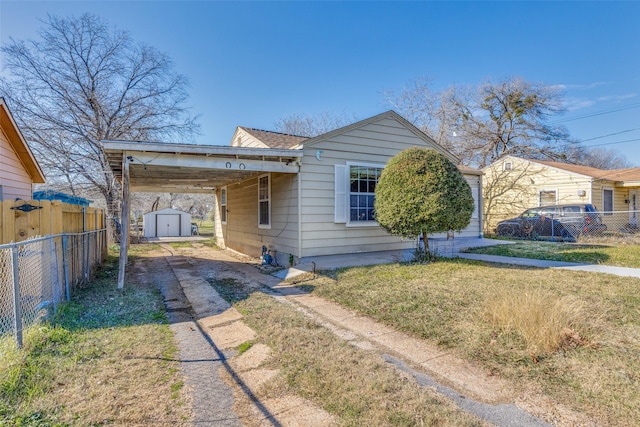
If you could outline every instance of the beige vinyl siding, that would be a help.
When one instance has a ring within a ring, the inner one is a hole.
[[[32,183],[31,178],[27,171],[10,144],[7,136],[4,131],[0,131],[0,186],[2,186],[2,193],[1,195],[4,200],[9,200],[19,198],[26,200],[30,200],[32,195]]]
[[[297,200],[297,180],[295,175],[270,173],[271,195],[271,209],[270,228],[259,228],[258,223],[258,177],[232,185],[227,186],[227,224],[221,224],[220,215],[216,215],[216,229],[220,233],[219,240],[225,247],[256,257],[261,255],[263,245],[272,250],[277,251],[279,264],[283,262],[283,256],[297,253],[297,241],[298,237],[297,226],[298,221]],[[217,191],[217,200],[221,196]]]
[[[334,223],[335,190],[334,173],[336,165],[359,164],[384,166],[391,157],[403,150],[414,147],[422,147],[435,148],[400,123],[390,118],[383,119],[309,145],[305,145],[300,175],[302,194],[301,206],[302,218],[302,257],[333,254],[366,252],[387,250],[408,249],[415,247],[415,241],[401,238],[391,235],[378,225],[343,223]],[[315,157],[320,149],[320,161]],[[473,235],[478,236],[478,230]]]

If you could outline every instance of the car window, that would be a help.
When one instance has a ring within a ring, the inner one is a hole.
[[[578,213],[578,215],[581,211],[581,208],[578,206],[567,206],[563,208],[563,214],[567,214]]]
[[[530,218],[537,217],[538,215],[538,208],[534,208],[536,209],[530,209],[526,211],[521,214],[521,217],[526,218]]]
[[[540,209],[540,215],[549,216],[555,215],[557,212],[557,208],[553,207],[547,207]]]

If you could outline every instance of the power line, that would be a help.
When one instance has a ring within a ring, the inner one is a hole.
[[[626,110],[640,107],[640,103],[631,104],[626,106],[616,108],[587,114],[581,116],[577,116],[572,118],[562,119],[550,122],[552,124],[556,124],[561,123],[578,120],[611,113],[622,111]]]
[[[600,136],[586,139],[581,140],[580,142],[585,142],[603,138],[611,136],[617,135],[634,131],[639,130],[640,130],[640,128],[632,128],[634,129],[630,129],[605,135]]]
[[[601,146],[618,144],[622,143],[631,142],[640,141],[640,138],[636,138],[638,139],[634,139],[619,141],[605,143],[597,144],[586,146],[586,148],[596,147]]]

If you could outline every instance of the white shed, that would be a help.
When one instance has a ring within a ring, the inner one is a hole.
[[[143,215],[143,219],[144,237],[178,237],[191,236],[191,215],[185,212],[169,208],[150,212]]]

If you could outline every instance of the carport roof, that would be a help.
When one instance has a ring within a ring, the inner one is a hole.
[[[112,140],[101,141],[111,169],[118,180],[122,183],[122,173],[125,162],[128,162],[130,188],[132,192],[211,193],[214,189],[269,172],[298,173],[300,160],[303,155],[302,150],[221,146]]]

